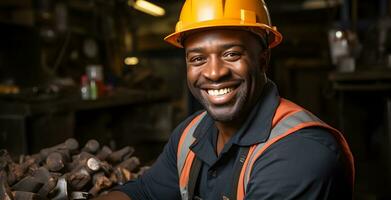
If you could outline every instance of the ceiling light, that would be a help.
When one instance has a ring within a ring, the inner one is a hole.
[[[337,39],[341,39],[343,36],[343,32],[341,31],[336,31],[336,33],[335,34]]]
[[[129,66],[133,66],[138,64],[139,63],[139,59],[136,57],[126,57],[124,61],[125,64]]]
[[[165,11],[164,8],[163,8],[145,0],[136,0],[134,3],[134,0],[129,0],[128,3],[129,6],[133,6],[136,9],[140,11],[144,12],[153,16],[161,16],[165,15]]]
[[[302,5],[304,9],[310,9],[308,10],[315,9],[321,9],[335,7],[343,3],[342,2],[341,0],[305,0]]]

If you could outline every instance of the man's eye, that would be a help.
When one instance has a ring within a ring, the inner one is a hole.
[[[195,65],[200,65],[204,63],[205,62],[205,58],[201,56],[197,56],[193,57],[189,59],[189,63]]]
[[[200,57],[196,57],[190,60],[193,62],[198,62],[203,60],[204,59]]]
[[[238,60],[241,56],[242,55],[238,52],[228,52],[223,55],[223,56],[226,60],[230,61],[234,61]]]

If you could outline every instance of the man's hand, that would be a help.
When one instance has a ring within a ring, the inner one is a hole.
[[[94,200],[131,200],[125,193],[117,191],[113,191],[115,192],[111,192],[106,195],[101,196],[93,199]]]

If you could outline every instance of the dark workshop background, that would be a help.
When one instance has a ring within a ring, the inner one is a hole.
[[[163,147],[171,132],[179,122],[199,107],[187,90],[183,51],[170,46],[163,41],[164,37],[173,31],[183,0],[148,0],[166,10],[164,16],[153,16],[137,10],[127,0],[0,0],[0,148],[8,149],[14,156],[36,153],[43,148],[63,142],[66,138],[75,137],[82,145],[91,138],[115,148],[132,145],[143,163],[151,164]],[[272,50],[272,61],[268,73],[270,78],[278,84],[281,95],[305,107],[325,121],[343,131],[350,144],[356,160],[356,179],[355,198],[364,200],[391,199],[391,8],[391,0],[268,0],[273,23],[284,36],[283,44]],[[97,93],[91,96],[91,82],[86,78],[87,68],[102,69],[103,79],[93,83]],[[86,87],[90,89],[86,98],[82,92]]]

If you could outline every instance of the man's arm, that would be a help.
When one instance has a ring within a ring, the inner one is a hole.
[[[107,194],[93,199],[94,200],[131,200],[129,196],[122,192],[116,191],[112,192],[111,192]]]

